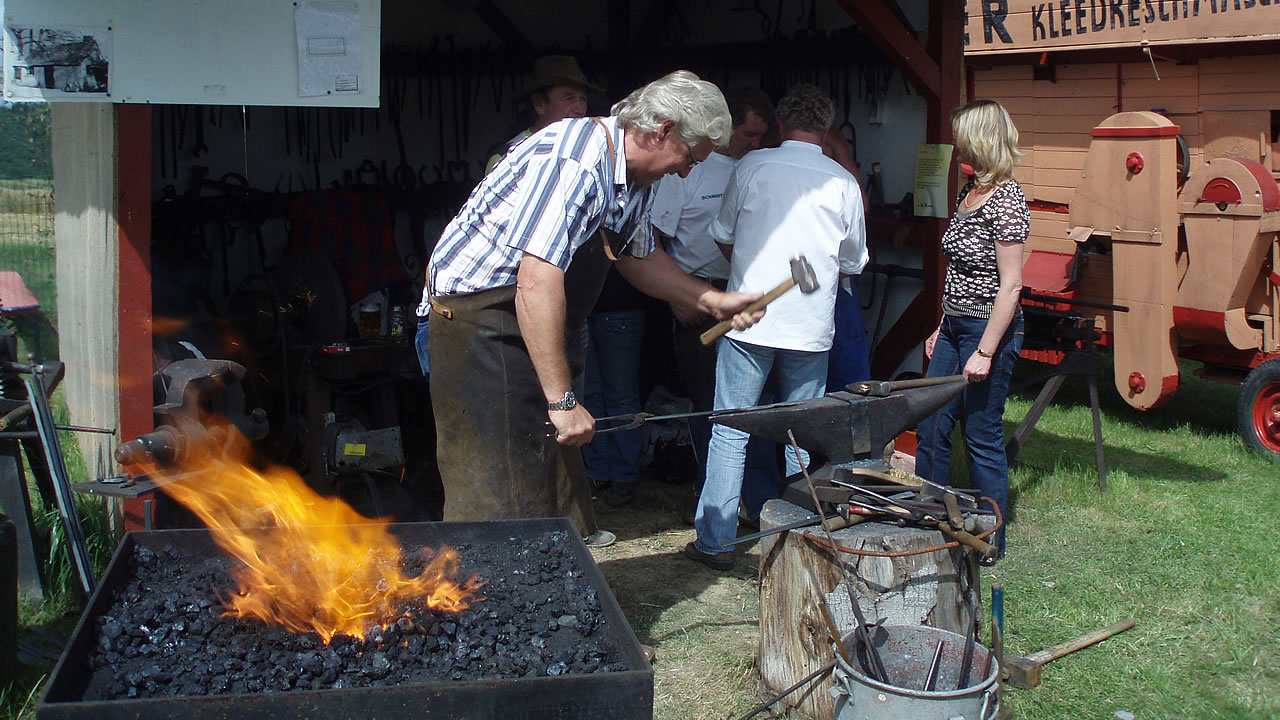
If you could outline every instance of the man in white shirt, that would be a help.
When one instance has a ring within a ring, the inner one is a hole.
[[[766,377],[777,367],[780,401],[801,401],[821,396],[825,390],[828,352],[833,341],[835,296],[840,276],[858,274],[867,262],[863,205],[857,182],[843,167],[823,154],[822,138],[834,119],[834,105],[828,96],[809,84],[792,88],[778,105],[777,114],[783,138],[781,147],[754,152],[739,162],[730,179],[718,214],[709,231],[730,257],[729,289],[770,289],[789,277],[789,260],[799,253],[812,265],[819,287],[814,293],[788,292],[772,303],[759,323],[743,331],[732,331],[719,341],[714,406],[717,411],[757,405]],[[714,424],[709,449],[707,474],[695,521],[698,539],[685,547],[685,555],[716,570],[732,570],[735,555],[729,543],[735,536],[748,433]],[[801,471],[793,455],[787,454],[788,475]]]
[[[728,144],[712,153],[686,177],[667,175],[656,185],[650,220],[673,261],[684,271],[722,289],[727,285],[730,263],[708,230],[718,213],[729,178],[738,161],[748,153],[758,149],[774,118],[774,107],[768,96],[758,88],[733,88],[725,95],[734,128]],[[699,336],[716,323],[715,319],[696,309],[675,303],[670,305],[674,319],[673,348],[677,368],[694,411],[708,411],[713,409],[716,359],[715,346],[703,346]],[[747,512],[758,516],[759,507],[768,498],[776,495],[778,477],[774,444],[757,441],[750,443],[747,478],[743,485]],[[707,449],[711,434],[711,423],[704,418],[690,418],[689,425],[699,471],[690,504],[682,510],[682,519],[691,525],[706,471]]]

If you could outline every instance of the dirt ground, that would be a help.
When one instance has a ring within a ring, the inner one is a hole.
[[[598,499],[595,506],[600,527],[616,533],[619,541],[612,547],[591,551],[640,641],[656,651],[654,717],[660,720],[737,718],[756,707],[763,692],[755,666],[759,641],[759,542],[750,543],[739,555],[733,572],[716,572],[680,555],[684,546],[696,537],[693,528],[681,523],[679,509],[688,487],[641,478],[633,505],[614,509]],[[755,717],[779,717],[766,712]]]

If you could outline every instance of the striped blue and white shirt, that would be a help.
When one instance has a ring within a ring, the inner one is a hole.
[[[514,147],[475,188],[461,210],[443,231],[429,263],[427,288],[417,314],[424,317],[429,311],[429,297],[478,291],[514,285],[522,255],[531,254],[566,270],[575,251],[594,237],[601,224],[628,239],[625,253],[642,258],[655,247],[648,218],[651,199],[649,188],[628,188],[622,130],[614,118],[603,119],[607,130],[613,133],[615,150],[610,158],[605,130],[589,117],[557,121]]]

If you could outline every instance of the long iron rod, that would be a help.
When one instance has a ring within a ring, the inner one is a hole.
[[[748,720],[753,717],[764,711],[788,695],[794,692],[808,683],[829,673],[835,668],[836,662],[837,661],[833,660],[822,667],[803,678],[799,681],[764,703],[755,708],[747,714],[738,719],[741,720]]]
[[[88,552],[85,535],[70,486],[69,476],[59,442],[52,413],[49,407],[41,370],[37,368],[25,380],[36,428],[40,435],[42,445],[54,482],[55,495],[69,543],[71,557],[86,596],[92,595],[96,582]]]

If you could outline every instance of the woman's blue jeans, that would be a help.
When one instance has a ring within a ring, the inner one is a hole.
[[[951,458],[951,435],[957,420],[963,421],[965,446],[970,460],[970,476],[972,487],[996,501],[1002,513],[1007,516],[1008,472],[1003,430],[1003,415],[1013,367],[1023,345],[1023,323],[1020,315],[1014,319],[994,354],[991,372],[985,381],[968,385],[956,399],[920,424],[917,430],[916,474],[942,485],[948,484]],[[928,369],[928,377],[963,374],[964,365],[977,348],[987,324],[985,319],[945,315]],[[1004,553],[1004,532],[1002,528],[996,542],[999,552]]]

